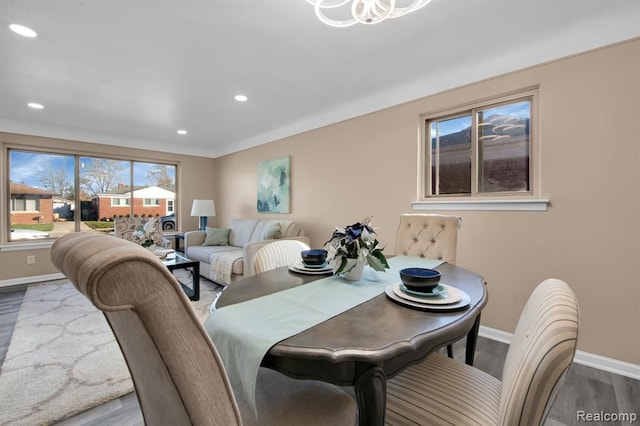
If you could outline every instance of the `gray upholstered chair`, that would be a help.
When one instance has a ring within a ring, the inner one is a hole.
[[[575,354],[579,324],[578,305],[576,296],[566,283],[557,279],[548,279],[538,285],[530,297],[518,322],[503,368],[502,381],[473,367],[454,361],[435,352],[423,362],[407,369],[387,382],[387,400],[386,421],[389,425],[408,424],[468,425],[540,425],[544,421],[562,383]]]
[[[146,424],[197,425],[282,424],[355,424],[357,417],[357,406],[353,399],[337,387],[324,383],[291,379],[274,371],[260,369],[256,395],[258,418],[246,404],[234,397],[224,367],[212,342],[194,312],[180,286],[167,268],[152,253],[131,242],[107,236],[88,233],[73,233],[60,238],[52,245],[51,258],[53,263],[98,309],[102,310],[114,333],[128,365]]]
[[[253,263],[255,272],[259,273],[280,267],[294,264],[301,260],[301,251],[305,250],[309,250],[309,246],[301,241],[295,240],[281,240],[265,245],[256,252]]]
[[[401,214],[400,221],[396,237],[395,254],[408,256],[442,260],[455,265],[457,249],[457,234],[463,220],[459,217],[451,215],[429,214]],[[447,345],[447,355],[453,359],[453,345]]]

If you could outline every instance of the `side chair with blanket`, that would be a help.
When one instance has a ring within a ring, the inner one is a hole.
[[[357,407],[355,401],[338,387],[325,383],[292,379],[274,371],[261,368],[256,389],[257,415],[241,400],[235,398],[223,364],[213,343],[197,318],[188,299],[171,273],[152,253],[131,242],[103,235],[87,233],[72,233],[57,239],[51,249],[52,262],[105,316],[112,329],[127,362],[146,424],[199,425],[238,425],[242,424],[279,425],[354,425],[357,420]]]

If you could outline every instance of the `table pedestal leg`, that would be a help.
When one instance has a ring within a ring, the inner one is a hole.
[[[357,380],[355,384],[355,391],[359,412],[359,425],[376,426],[383,426],[386,407],[386,377],[382,369],[378,365],[373,365],[361,376]]]

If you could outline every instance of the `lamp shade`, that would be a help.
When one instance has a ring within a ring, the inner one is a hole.
[[[193,203],[191,212],[191,216],[211,217],[216,215],[215,208],[213,200],[203,200],[197,199],[193,201]]]

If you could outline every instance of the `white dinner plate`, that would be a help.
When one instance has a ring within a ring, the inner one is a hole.
[[[463,292],[457,288],[449,286],[445,284],[440,284],[446,291],[438,295],[420,296],[416,296],[414,291],[413,294],[408,294],[401,289],[402,283],[397,283],[392,285],[392,289],[396,295],[404,299],[419,303],[430,304],[451,304],[459,302],[463,296]]]
[[[462,299],[455,303],[449,304],[431,304],[419,302],[415,302],[399,296],[393,290],[394,285],[393,284],[386,287],[385,293],[390,300],[400,305],[419,310],[431,312],[451,312],[466,309],[470,304],[471,299],[469,295],[461,290],[457,289],[462,293]]]
[[[287,267],[292,271],[298,273],[312,275],[322,275],[333,274],[333,271],[331,267],[326,267],[321,269],[315,268],[306,268],[300,261],[300,264],[290,265]]]

